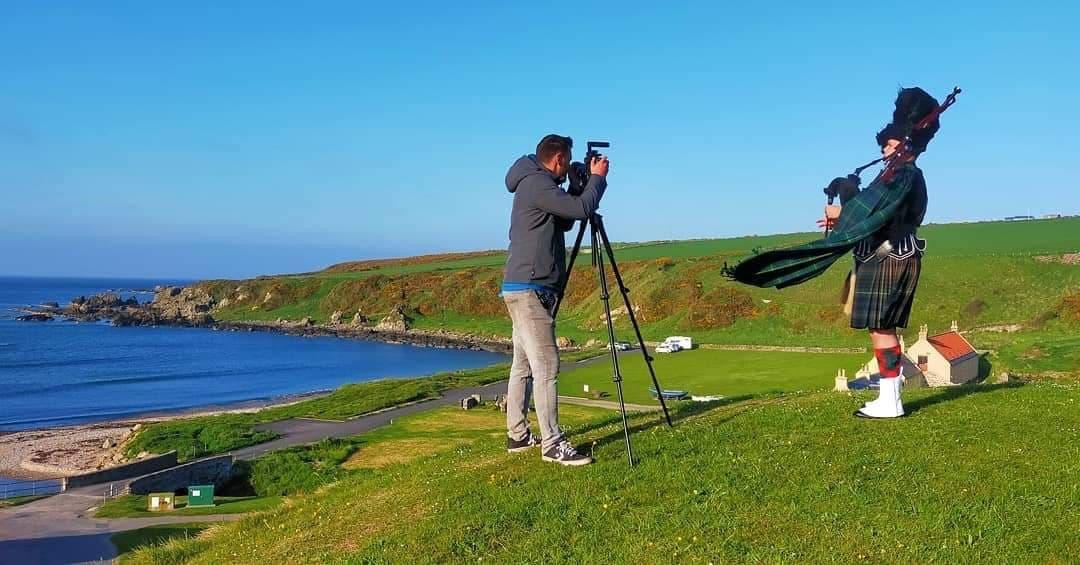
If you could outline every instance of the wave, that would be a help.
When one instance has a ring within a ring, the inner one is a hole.
[[[111,386],[152,382],[163,382],[207,379],[225,377],[232,377],[256,374],[278,373],[299,370],[303,368],[299,365],[267,368],[239,369],[225,369],[188,372],[113,377],[70,383],[41,386],[29,390],[7,393],[12,397],[38,394],[46,392],[84,390]]]
[[[16,369],[39,368],[92,365],[120,361],[127,361],[142,358],[137,356],[120,356],[116,357],[92,358],[61,360],[39,361],[4,363],[0,363],[0,369]]]

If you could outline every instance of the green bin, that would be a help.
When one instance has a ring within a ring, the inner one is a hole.
[[[187,507],[191,508],[196,507],[210,507],[215,506],[214,501],[214,485],[192,485],[188,487]]]

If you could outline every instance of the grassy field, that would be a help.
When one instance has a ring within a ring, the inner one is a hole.
[[[671,334],[691,335],[701,343],[816,346],[866,346],[866,333],[850,330],[837,305],[840,287],[850,264],[845,259],[819,279],[782,291],[752,288],[730,282],[721,275],[722,267],[756,250],[776,247],[813,239],[813,233],[723,239],[621,244],[616,252],[647,340],[658,341]],[[934,225],[921,229],[929,244],[908,338],[913,342],[919,324],[943,331],[956,319],[964,330],[1006,324],[1021,325],[1017,340],[1031,342],[1052,333],[1080,333],[1080,267],[1039,258],[1080,251],[1080,217],[1051,220]],[[206,281],[202,286],[227,305],[213,312],[221,320],[296,320],[306,316],[323,323],[339,310],[348,318],[359,309],[373,324],[398,304],[404,304],[417,328],[446,330],[478,336],[508,336],[511,328],[498,294],[503,253],[492,252],[451,259],[419,258],[373,264],[358,271],[333,270],[294,276],[267,277],[243,281]],[[602,311],[594,274],[583,260],[573,274],[558,333],[579,343],[603,337]],[[1051,371],[1075,371],[1051,357],[1038,364],[1026,363],[1016,355],[1003,355],[1000,370],[1039,366]],[[625,313],[616,321],[621,338],[631,337]]]
[[[362,446],[342,466],[347,469],[373,470],[411,462],[464,448],[476,442],[505,447],[506,429],[506,416],[492,405],[485,405],[467,412],[456,408],[442,408],[395,420],[394,425],[381,428],[364,435]],[[560,423],[566,431],[571,432],[598,418],[610,415],[610,410],[572,405],[560,405]],[[538,433],[534,415],[531,420],[534,433]]]
[[[633,418],[638,466],[628,471],[615,415],[586,416],[569,427],[573,440],[597,456],[596,465],[570,470],[539,461],[538,453],[506,454],[500,441],[480,441],[487,429],[493,437],[499,432],[500,414],[448,412],[372,436],[356,455],[359,459],[414,452],[409,443],[433,432],[467,440],[439,450],[363,467],[338,483],[260,515],[222,526],[200,537],[140,550],[131,555],[138,563],[399,562],[518,562],[699,563],[780,561],[913,563],[1070,562],[1080,550],[1080,409],[1080,387],[1039,382],[1022,386],[981,385],[941,390],[918,390],[905,395],[909,418],[879,422],[851,418],[851,411],[869,395],[810,392],[679,407],[675,429],[659,426],[652,415]]]
[[[665,389],[685,390],[694,395],[712,395],[735,396],[768,393],[831,389],[837,370],[843,368],[852,376],[859,367],[868,361],[870,354],[803,353],[738,351],[721,351],[697,349],[673,354],[655,354],[653,364],[660,382]],[[603,391],[609,394],[609,399],[615,399],[616,393],[610,361],[606,357],[582,367],[574,368],[573,364],[564,365],[559,378],[559,394],[588,397],[592,394],[583,392],[583,385],[588,384],[591,391]],[[627,402],[645,404],[655,403],[649,391],[653,384],[639,350],[620,354],[620,370],[624,380],[624,394]]]
[[[167,512],[152,512],[147,509],[147,496],[127,495],[110,500],[98,508],[94,516],[98,518],[141,518],[157,516],[199,516],[217,514],[235,514],[270,509],[281,503],[281,497],[241,497],[215,496],[215,507],[203,507],[187,508],[187,496],[176,496],[174,502],[175,510]]]
[[[147,424],[125,446],[125,452],[132,457],[143,451],[158,453],[176,450],[181,460],[230,451],[270,440],[275,437],[273,433],[254,430],[256,424],[298,417],[339,420],[410,402],[436,397],[442,392],[450,389],[482,385],[505,379],[509,369],[509,364],[498,364],[484,368],[443,373],[423,378],[391,379],[344,385],[329,395],[285,406],[270,408],[253,413],[231,414],[181,419]],[[595,351],[565,352],[562,357],[564,363],[572,363],[579,359],[596,355]]]
[[[211,524],[199,523],[186,523],[182,524],[169,524],[152,526],[116,533],[111,536],[111,541],[117,549],[119,563],[130,563],[131,553],[141,548],[163,544],[173,540],[181,541],[192,538],[208,528]]]

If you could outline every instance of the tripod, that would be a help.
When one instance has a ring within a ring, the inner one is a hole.
[[[600,297],[603,303],[608,336],[608,348],[613,370],[613,381],[616,385],[629,465],[634,466],[634,460],[623,393],[622,380],[615,340],[615,335],[611,312],[607,274],[604,266],[605,254],[610,264],[630,320],[633,327],[667,424],[672,427],[672,421],[663,396],[663,392],[652,364],[653,359],[648,352],[628,295],[630,289],[624,284],[604,227],[602,216],[594,213],[590,218],[582,221],[573,247],[559,299],[553,310],[553,318],[557,316],[574,264],[579,253],[586,229],[590,230],[592,263],[597,270],[600,293]]]

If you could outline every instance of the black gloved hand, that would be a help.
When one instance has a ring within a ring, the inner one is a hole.
[[[825,194],[832,198],[839,197],[842,205],[859,193],[861,180],[857,175],[851,174],[844,177],[838,177],[832,180],[824,190]]]

